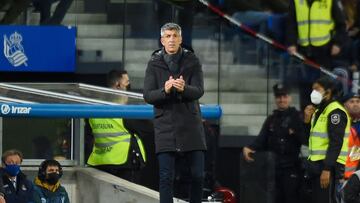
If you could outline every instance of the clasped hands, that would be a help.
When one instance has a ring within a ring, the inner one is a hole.
[[[170,93],[172,87],[174,87],[177,91],[178,92],[183,92],[184,90],[185,84],[185,80],[184,82],[183,76],[181,76],[177,79],[175,79],[171,76],[168,78],[170,79],[165,82],[164,90],[165,88],[165,93],[168,94]]]

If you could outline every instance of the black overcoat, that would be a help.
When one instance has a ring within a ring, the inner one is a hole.
[[[154,121],[155,139],[156,153],[163,152],[172,152],[170,151],[184,152],[196,150],[206,150],[205,137],[201,117],[201,113],[198,99],[204,94],[203,79],[203,73],[199,59],[190,51],[183,49],[181,58],[179,62],[180,73],[175,75],[171,73],[163,58],[164,53],[163,49],[153,53],[147,67],[144,82],[144,98],[147,103],[154,105]],[[170,94],[166,94],[164,88],[165,82],[172,76],[177,79],[182,75],[186,84],[183,92],[179,93],[174,90]]]

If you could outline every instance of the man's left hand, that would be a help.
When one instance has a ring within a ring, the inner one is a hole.
[[[338,45],[332,45],[331,51],[331,55],[334,56],[339,54],[341,49],[340,48]]]
[[[185,80],[184,82],[183,76],[180,76],[179,78],[174,81],[173,85],[176,89],[178,92],[183,92],[184,90],[185,84]]]
[[[0,197],[0,203],[6,203],[4,196],[4,194],[1,194]]]
[[[326,189],[329,185],[330,181],[330,171],[326,170],[323,170],[320,177],[320,185],[322,189]]]

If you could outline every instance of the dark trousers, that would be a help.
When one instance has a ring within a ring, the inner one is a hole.
[[[317,168],[318,171],[316,175],[312,175],[310,180],[311,186],[311,203],[337,203],[337,197],[339,194],[337,190],[340,184],[340,179],[344,178],[343,177],[344,171],[344,165],[337,163],[335,165],[330,172],[330,182],[328,187],[323,189],[320,185],[320,178],[323,167],[322,161],[317,161],[319,162],[313,162],[313,166],[314,164],[318,169]]]
[[[277,169],[276,174],[276,203],[298,203],[299,198],[300,180],[300,174],[298,169],[294,168],[287,168],[283,169]]]
[[[334,178],[335,177],[331,176],[330,181],[330,183],[328,187],[324,189],[320,187],[320,176],[318,176],[313,178],[311,184],[312,188],[311,203],[335,203],[334,200],[334,194],[335,190]]]
[[[160,203],[173,203],[173,194],[174,194],[173,190],[175,171],[176,152],[164,152],[157,155],[159,163],[159,176],[160,178],[159,183]],[[189,188],[190,196],[190,203],[201,203],[202,198],[202,194],[204,174],[204,151],[191,151],[184,153],[185,157],[189,162],[190,171],[191,175],[191,184]]]

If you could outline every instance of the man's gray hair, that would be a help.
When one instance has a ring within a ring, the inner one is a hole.
[[[167,23],[163,25],[160,30],[161,34],[161,36],[162,38],[166,30],[176,30],[179,34],[181,37],[181,28],[178,24],[174,23]]]

